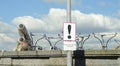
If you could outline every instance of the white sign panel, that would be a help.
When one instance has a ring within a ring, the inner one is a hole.
[[[69,41],[64,41],[64,45],[63,49],[66,50],[76,50],[76,42],[75,41],[71,41],[67,42]]]
[[[76,23],[65,22],[63,26],[63,40],[68,41],[75,41],[76,37]]]
[[[63,24],[63,40],[64,46],[64,50],[76,50],[76,23],[66,22]]]

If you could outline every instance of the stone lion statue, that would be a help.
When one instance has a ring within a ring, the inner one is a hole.
[[[17,45],[15,49],[13,50],[16,51],[24,51],[31,50],[31,49],[27,41],[22,38],[21,38],[17,41]]]

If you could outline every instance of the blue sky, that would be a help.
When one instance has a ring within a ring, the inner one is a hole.
[[[26,26],[29,32],[33,32],[48,33],[61,33],[62,29],[62,23],[65,22],[66,22],[66,0],[0,0],[0,27],[1,25],[0,32],[0,49],[5,49],[2,47],[7,46],[7,50],[8,49],[15,47],[16,44],[15,44],[19,36],[18,37],[17,30],[17,26],[22,23],[23,24]],[[84,33],[89,34],[94,32],[96,33],[100,33],[107,32],[105,33],[112,32],[120,32],[120,8],[120,1],[118,0],[71,0],[72,2],[72,21],[77,23],[77,33]],[[92,46],[94,45],[90,45],[88,46]],[[10,43],[10,45],[7,44]],[[9,40],[4,40],[7,39]],[[118,38],[117,36],[116,38]]]
[[[60,8],[64,9],[66,8],[66,4],[65,1],[61,3],[58,3],[57,0],[1,0],[0,3],[0,15],[3,19],[3,21],[7,22],[11,22],[13,18],[20,16],[30,15],[31,16],[37,16],[34,14],[44,15],[48,13],[50,8]],[[92,13],[101,14],[109,16],[115,16],[117,15],[113,15],[119,11],[120,4],[119,6],[120,1],[118,0],[89,0],[91,1],[87,0],[75,0],[75,1],[72,6],[73,11],[74,10],[78,10],[84,13]]]

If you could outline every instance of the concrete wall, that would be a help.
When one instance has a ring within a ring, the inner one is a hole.
[[[63,51],[26,51],[16,52],[11,51],[7,52],[0,52],[0,66],[67,66],[67,62],[66,55],[67,52]],[[118,50],[85,50],[87,51],[82,50],[80,51],[73,51],[73,66],[120,66],[120,51]]]

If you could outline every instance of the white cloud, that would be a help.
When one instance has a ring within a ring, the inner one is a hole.
[[[17,36],[17,32],[16,28],[4,22],[3,23],[0,19],[0,50],[9,50],[7,49],[12,50],[14,48],[12,47],[16,45]]]
[[[81,12],[77,10],[73,10],[72,13],[72,22],[76,22],[77,24],[77,31],[80,32],[88,32],[86,33],[90,32],[88,33],[95,32],[103,32],[116,31],[120,29],[119,27],[120,23],[119,24],[120,20],[116,18],[112,18],[105,16],[101,14],[95,14],[93,13],[89,14],[81,13]],[[13,21],[14,23],[18,25],[19,24],[21,23],[26,25],[28,29],[32,31],[47,32],[61,32],[62,28],[63,21],[64,22],[68,21],[66,19],[66,11],[65,9],[61,9],[51,8],[48,14],[46,15],[42,18],[35,18],[31,16],[26,16],[16,17]]]
[[[0,33],[0,39],[1,41],[10,42],[15,42],[15,39],[9,36],[4,33]]]
[[[13,21],[14,23],[18,25],[19,24],[23,24],[29,29],[27,30],[33,31],[40,32],[44,31],[42,32],[52,32],[53,31],[54,32],[60,30],[61,30],[62,26],[61,28],[62,24],[62,22],[65,22],[66,20],[66,11],[63,9],[56,9],[52,8],[52,10],[51,8],[49,14],[44,16],[44,17],[40,19],[41,18],[35,18],[31,16],[26,16],[16,17]]]
[[[20,17],[16,17],[14,20],[14,22],[16,25],[23,24],[30,30],[38,30],[39,32],[40,29],[44,29],[42,28],[46,25],[45,24],[42,20],[35,18],[34,18],[31,16],[24,16]]]
[[[15,32],[15,28],[6,23],[5,23],[1,21],[0,20],[0,25],[1,29],[0,27],[0,33],[4,33]],[[11,29],[13,30],[10,30]]]

